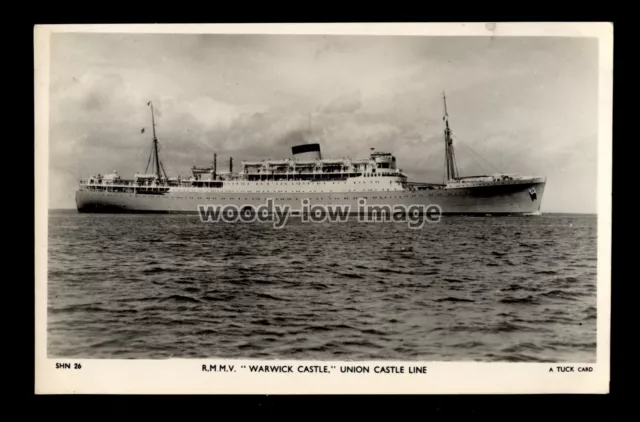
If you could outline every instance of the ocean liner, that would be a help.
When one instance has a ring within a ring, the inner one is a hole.
[[[369,204],[384,205],[438,205],[442,214],[538,215],[546,182],[546,177],[502,173],[470,176],[460,176],[457,165],[445,98],[443,93],[444,109],[444,140],[445,178],[442,183],[423,183],[410,181],[405,173],[397,166],[396,157],[390,152],[371,151],[368,157],[359,159],[341,158],[323,158],[319,143],[300,144],[292,147],[292,157],[277,160],[243,161],[238,172],[233,172],[233,159],[230,158],[228,171],[218,171],[215,153],[210,167],[193,167],[189,177],[168,177],[159,156],[153,104],[149,102],[153,132],[152,150],[144,174],[135,174],[134,179],[123,179],[116,172],[81,179],[75,196],[78,212],[132,213],[198,213],[198,205],[251,205],[256,206],[263,205],[270,197],[275,205],[289,205],[295,210],[305,198],[312,205],[347,205],[353,210],[357,209],[358,200],[364,198]]]

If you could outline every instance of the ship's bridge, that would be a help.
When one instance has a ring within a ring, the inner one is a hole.
[[[371,159],[375,162],[376,168],[381,169],[396,169],[396,158],[391,153],[383,152],[373,152],[371,155]]]

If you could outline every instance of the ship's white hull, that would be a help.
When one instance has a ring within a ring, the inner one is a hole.
[[[308,191],[304,192],[239,192],[211,189],[171,190],[163,194],[143,194],[120,192],[77,190],[76,197],[77,209],[81,212],[188,213],[198,213],[199,206],[216,205],[233,205],[239,207],[247,205],[256,207],[266,204],[268,199],[272,199],[274,205],[288,205],[293,210],[300,210],[304,199],[308,199],[310,204],[349,206],[352,214],[358,211],[358,199],[365,198],[367,205],[437,205],[443,214],[505,214],[534,215],[539,214],[545,186],[545,181],[527,183],[503,184],[437,189],[413,190],[412,189],[321,192]]]

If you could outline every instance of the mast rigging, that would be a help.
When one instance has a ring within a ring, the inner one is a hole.
[[[449,126],[448,115],[446,100],[446,96],[443,90],[444,115],[443,119],[445,123],[444,136],[445,134],[445,162],[446,180],[448,181],[457,180],[459,176],[458,175],[458,169],[456,161],[452,138],[451,137],[451,131]]]
[[[164,175],[164,180],[168,179],[162,163],[159,158],[158,145],[158,140],[156,134],[155,121],[153,105],[150,100],[147,104],[151,109],[153,140],[152,152],[151,153],[145,171],[146,174],[150,164],[152,164],[152,168],[157,179],[162,179]]]

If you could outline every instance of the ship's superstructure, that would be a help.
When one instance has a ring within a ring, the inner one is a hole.
[[[444,214],[538,214],[546,181],[544,177],[500,174],[461,177],[457,166],[445,98],[444,106],[445,178],[444,183],[419,183],[409,181],[407,175],[397,166],[396,157],[391,153],[372,150],[368,157],[356,159],[323,157],[318,142],[292,146],[292,157],[276,160],[242,161],[238,171],[234,173],[233,158],[229,159],[229,171],[218,171],[216,153],[209,167],[192,167],[189,177],[168,177],[159,156],[153,104],[149,102],[153,131],[152,150],[144,173],[135,175],[133,179],[123,179],[115,172],[103,176],[97,175],[81,180],[76,195],[77,209],[82,212],[176,212],[197,213],[199,205],[211,204],[260,205],[270,198],[276,203],[295,205],[306,198],[311,204],[332,205],[348,205],[356,209],[359,198],[380,205],[422,205],[437,204]]]

